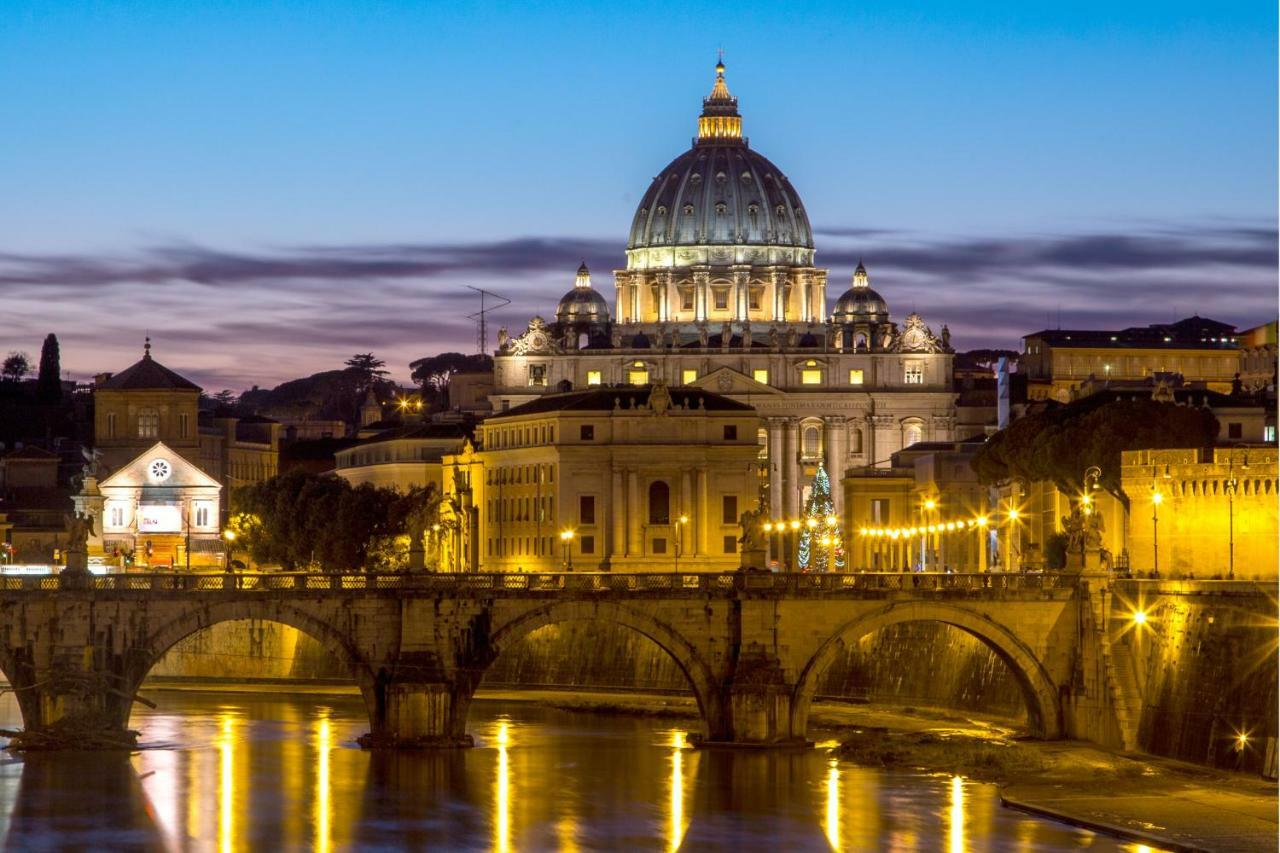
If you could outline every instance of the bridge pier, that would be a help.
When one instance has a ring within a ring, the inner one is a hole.
[[[465,732],[466,718],[472,690],[447,680],[423,680],[420,676],[396,674],[385,669],[379,671],[371,687],[362,687],[370,714],[372,730],[357,740],[364,748],[417,749],[469,747],[475,745],[472,737]],[[410,672],[421,667],[410,667]]]

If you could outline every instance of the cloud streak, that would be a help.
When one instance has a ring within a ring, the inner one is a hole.
[[[501,324],[518,329],[533,312],[550,317],[560,295],[572,286],[573,272],[583,259],[593,269],[596,287],[612,299],[612,270],[625,262],[620,240],[532,237],[471,243],[413,243],[300,246],[237,252],[175,241],[119,255],[65,253],[47,256],[0,251],[0,297],[8,309],[10,348],[35,348],[45,332],[55,331],[64,342],[64,362],[80,375],[127,366],[145,330],[164,343],[166,362],[214,388],[264,385],[338,365],[352,352],[374,350],[407,378],[407,362],[438,350],[474,350],[474,330],[467,316],[478,309],[478,298],[463,285],[486,287],[513,301],[491,317],[491,336]],[[1147,223],[1076,233],[938,238],[902,230],[847,226],[818,228],[818,263],[832,271],[827,293],[832,302],[847,287],[852,268],[862,259],[896,319],[918,309],[936,329],[946,322],[958,347],[1016,346],[1019,336],[1052,324],[1092,328],[1142,325],[1196,312],[1245,327],[1276,318],[1277,234],[1271,223]]]

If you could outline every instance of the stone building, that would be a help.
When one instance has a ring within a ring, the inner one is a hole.
[[[354,486],[364,484],[406,492],[413,488],[434,487],[438,492],[442,485],[442,461],[444,456],[459,451],[469,435],[469,430],[460,423],[432,423],[411,425],[387,430],[372,438],[339,450],[334,455],[335,462],[334,473]]]
[[[1029,398],[1069,401],[1080,384],[1089,380],[1142,381],[1159,374],[1177,374],[1186,382],[1201,383],[1210,390],[1228,393],[1241,366],[1235,327],[1205,318],[1192,317],[1173,323],[1113,330],[1045,330],[1025,336],[1019,371],[1027,375]]]
[[[593,388],[548,395],[490,417],[477,429],[476,443],[444,458],[444,507],[442,527],[432,545],[441,568],[454,571],[552,571],[570,565],[577,570],[649,571],[737,569],[741,514],[755,508],[759,494],[760,466],[756,413],[746,404],[694,387],[676,388],[654,385]]]
[[[1236,578],[1277,580],[1277,541],[1280,531],[1277,516],[1277,448],[1273,445],[1190,449],[1129,451],[1122,454],[1122,487],[1130,502],[1128,540],[1131,567],[1144,572],[1156,569],[1158,545],[1158,565],[1161,575],[1209,577],[1233,573]],[[1153,496],[1160,494],[1158,506]]]
[[[1240,356],[1239,372],[1242,389],[1247,392],[1267,392],[1275,399],[1278,359],[1278,322],[1273,320],[1266,323],[1241,332],[1239,336]]]
[[[500,331],[494,371],[493,408],[497,414],[554,392],[611,386],[663,384],[708,390],[751,406],[759,416],[754,430],[768,461],[769,511],[774,517],[797,516],[820,462],[836,482],[849,466],[886,466],[892,453],[917,441],[953,439],[955,412],[949,334],[944,326],[937,337],[918,314],[908,314],[901,326],[893,320],[887,301],[871,287],[866,268],[859,264],[847,289],[828,310],[826,270],[816,267],[813,233],[801,196],[778,167],[749,146],[720,64],[711,94],[705,98],[693,146],[662,169],[645,192],[632,221],[624,269],[615,270],[613,311],[584,264],[550,322],[535,316],[519,335]]]

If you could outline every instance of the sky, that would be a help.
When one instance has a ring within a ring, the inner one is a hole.
[[[1275,2],[1071,2],[653,3],[171,2],[0,2],[0,351],[37,353],[48,331],[60,337],[63,367],[74,379],[130,365],[150,333],[156,358],[211,390],[272,384],[338,366],[353,353],[373,351],[405,382],[410,360],[445,350],[475,351],[475,285],[513,300],[491,320],[518,332],[534,312],[550,317],[583,258],[609,301],[635,208],[653,176],[689,146],[720,48],[751,145],[780,166],[800,193],[815,229],[818,266],[830,269],[829,302],[843,292],[860,257],[897,320],[916,309],[936,331],[946,322],[956,348],[1018,347],[1020,336],[1046,327],[1105,328],[1164,322],[1197,313],[1247,328],[1277,318],[1277,27]]]

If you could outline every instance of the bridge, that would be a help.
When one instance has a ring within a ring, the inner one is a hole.
[[[282,573],[61,575],[0,577],[0,670],[15,692],[27,731],[50,730],[83,719],[123,735],[141,684],[157,661],[179,640],[223,621],[251,619],[281,622],[313,636],[343,663],[360,689],[371,721],[365,745],[394,747],[465,746],[467,709],[487,667],[506,649],[542,626],[576,620],[607,622],[640,632],[670,655],[684,674],[700,709],[702,743],[747,746],[786,746],[806,743],[810,707],[823,672],[862,636],[901,622],[930,621],[951,625],[981,640],[1010,668],[1024,696],[1030,733],[1041,738],[1079,737],[1122,748],[1135,748],[1142,697],[1141,633],[1133,631],[1137,606],[1152,612],[1166,596],[1234,597],[1235,603],[1270,613],[1275,604],[1255,583],[1233,582],[1124,581],[1102,576],[1055,574],[770,574],[766,573],[328,574]]]

